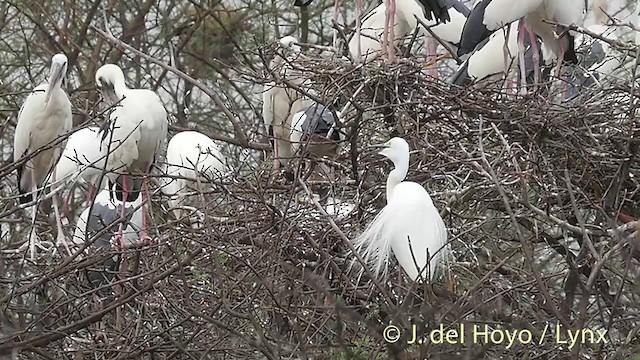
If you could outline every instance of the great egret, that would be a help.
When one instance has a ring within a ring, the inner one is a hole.
[[[534,57],[539,51],[533,38],[534,34],[540,36],[545,44],[563,61],[558,62],[557,75],[559,73],[562,62],[577,64],[578,60],[574,48],[574,37],[571,31],[566,31],[562,28],[558,28],[544,21],[551,21],[566,25],[581,25],[586,7],[585,0],[481,0],[472,10],[464,27],[458,55],[462,56],[471,52],[485,39],[493,32],[519,19],[523,19],[522,26],[526,26],[530,31]],[[519,44],[522,44],[525,32],[520,30]],[[536,79],[538,77],[539,69],[536,69]],[[556,30],[561,37],[557,37]],[[534,58],[534,64],[538,60]]]
[[[50,74],[48,82],[37,86],[27,97],[19,112],[14,138],[14,151],[13,156],[16,162],[26,157],[26,161],[17,168],[18,178],[18,190],[21,195],[20,203],[28,203],[36,196],[38,188],[43,185],[47,177],[54,168],[60,157],[65,142],[55,146],[51,143],[72,129],[72,119],[71,104],[67,95],[61,87],[65,77],[68,63],[67,57],[63,54],[57,54],[52,57]],[[57,225],[57,243],[67,246],[60,219],[57,203],[54,198],[53,202]],[[29,241],[31,259],[35,259],[36,247],[40,247],[40,241],[32,230]],[[37,204],[32,207],[32,224],[36,222]]]
[[[393,162],[395,168],[389,174],[386,187],[387,204],[361,234],[356,238],[354,246],[368,265],[372,266],[374,274],[386,276],[390,252],[392,252],[408,276],[416,282],[428,277],[432,280],[437,270],[437,265],[447,256],[447,230],[444,223],[426,190],[415,182],[403,181],[407,175],[409,164],[409,146],[404,139],[396,137],[383,144],[375,147],[383,148],[379,153]]]
[[[183,206],[189,192],[198,189],[197,184],[198,178],[203,182],[222,175],[224,168],[223,157],[217,144],[210,137],[195,131],[183,131],[173,136],[167,147],[166,163],[163,167],[163,173],[168,176],[164,178],[161,190],[164,194],[169,196],[169,205],[178,220],[182,218]]]
[[[263,93],[263,118],[265,127],[274,138],[273,147],[273,153],[274,171],[282,165],[287,165],[293,156],[293,149],[289,138],[291,132],[293,115],[313,104],[313,102],[294,89],[284,84],[277,84],[273,82],[268,82]],[[298,86],[303,85],[304,80],[300,73],[293,70],[287,63],[300,54],[300,48],[296,39],[290,35],[280,39],[279,44],[283,51],[292,52],[292,57],[283,57],[278,53],[270,63],[269,70],[277,72],[281,78]]]
[[[143,228],[141,232],[141,240],[145,242],[151,239],[147,232],[147,221],[146,210],[149,205],[148,184],[147,177],[154,159],[167,135],[168,124],[166,111],[159,97],[153,91],[145,89],[130,89],[126,86],[123,72],[116,64],[105,64],[97,71],[95,77],[96,83],[104,98],[110,100],[114,108],[111,113],[108,121],[101,129],[102,140],[101,144],[103,151],[107,152],[106,168],[109,181],[116,184],[115,188],[121,190],[112,192],[120,200],[127,203],[136,199],[142,191],[142,200]],[[123,228],[121,223],[118,236],[121,240]]]
[[[87,184],[88,188],[87,198],[85,204],[88,205],[95,195],[101,184],[97,184],[105,166],[105,161],[106,153],[100,143],[99,127],[88,127],[79,130],[70,135],[68,139],[60,160],[56,166],[55,173],[55,178],[51,177],[51,183],[61,182],[65,185],[70,183],[68,196],[65,198],[63,207],[66,213],[70,197],[73,195],[73,185],[79,180]]]

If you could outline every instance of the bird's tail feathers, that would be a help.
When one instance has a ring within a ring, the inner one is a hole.
[[[387,232],[385,228],[386,218],[393,215],[387,209],[383,209],[359,236],[354,240],[354,247],[363,259],[366,264],[373,272],[373,276],[386,278],[388,271],[388,264],[391,251],[391,237],[387,236]]]

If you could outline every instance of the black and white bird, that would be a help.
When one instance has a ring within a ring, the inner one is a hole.
[[[30,202],[37,194],[37,190],[44,184],[47,178],[55,168],[64,147],[64,141],[54,146],[55,141],[70,131],[72,127],[72,120],[71,103],[66,93],[61,87],[65,79],[68,63],[67,57],[63,54],[55,54],[51,61],[51,68],[48,83],[37,86],[27,97],[19,112],[14,138],[14,161],[27,160],[17,168],[18,182],[18,190],[20,194],[20,203]],[[66,245],[56,201],[53,202],[58,230],[57,243]],[[29,246],[31,259],[35,258],[36,248],[40,246],[40,241],[32,230],[29,241]],[[37,211],[37,204],[32,209],[32,223],[35,223],[35,218]]]
[[[527,84],[532,85],[535,81],[535,68],[550,65],[555,58],[554,54],[536,37],[525,36],[522,49],[518,43],[518,31],[528,31],[519,26],[518,22],[514,22],[509,25],[493,33],[476,47],[475,51],[462,63],[451,79],[451,83],[462,86],[505,79],[505,89],[511,86],[510,76],[513,70],[520,69],[520,77],[526,79]],[[531,46],[531,37],[535,40],[537,46]],[[523,49],[525,56],[520,56]],[[522,57],[525,64],[520,63]],[[548,73],[543,73],[543,79]]]
[[[316,103],[293,115],[293,126],[290,137],[291,142],[293,146],[293,151],[295,155],[309,154],[316,157],[330,156],[336,153],[338,146],[338,142],[344,141],[345,137],[341,124],[340,114],[332,110],[321,104]]]
[[[582,25],[586,5],[584,0],[482,0],[474,8],[469,16],[464,28],[460,45],[458,49],[458,55],[462,56],[471,53],[484,40],[497,30],[520,19],[523,19],[522,26],[526,26],[530,33],[539,36],[546,45],[556,54],[558,59],[562,59],[558,65],[558,71],[562,62],[577,64],[578,60],[574,46],[574,36],[572,31],[567,31],[562,27],[557,27],[544,21],[550,21],[565,25]],[[519,31],[519,43],[523,44],[524,31]],[[531,41],[534,46],[537,42]]]
[[[189,197],[189,193],[200,190],[198,184],[205,184],[223,175],[225,165],[223,156],[217,144],[209,137],[199,132],[193,131],[184,131],[178,133],[171,138],[167,147],[166,162],[163,166],[163,173],[167,176],[163,177],[161,191],[169,197],[168,203],[177,220],[182,219],[185,205]]]
[[[413,33],[419,28],[419,34],[427,38],[427,57],[434,57],[439,42],[420,24],[424,23],[441,40],[449,44],[454,49],[459,44],[466,18],[470,11],[463,3],[457,0],[446,0],[447,14],[450,20],[445,23],[439,22],[435,19],[430,20],[425,17],[422,7],[415,1],[409,1],[398,3],[397,12],[393,24],[393,30],[394,38],[389,40],[394,44],[404,37]],[[387,9],[385,2],[363,17],[359,36],[354,34],[349,43],[349,50],[352,58],[356,60],[368,60],[382,54],[383,50],[382,44],[384,35]]]
[[[73,187],[78,181],[87,184],[88,190],[85,204],[88,205],[96,194],[98,189],[103,187],[99,183],[105,164],[106,153],[100,143],[101,138],[98,127],[88,127],[76,131],[72,134],[69,137],[61,157],[55,168],[55,178],[51,176],[51,183],[62,182],[60,185],[68,187],[68,196],[63,197],[63,212],[68,216],[68,206],[70,199],[73,194]]]
[[[166,111],[158,95],[151,90],[143,89],[131,89],[126,86],[123,72],[116,64],[107,64],[99,68],[95,76],[97,86],[105,99],[109,100],[113,108],[106,123],[101,127],[101,147],[107,154],[105,169],[108,171],[107,176],[111,184],[117,184],[111,194],[121,201],[128,202],[136,200],[142,192],[142,200],[143,228],[140,236],[144,242],[150,240],[147,230],[147,223],[146,210],[149,205],[146,200],[150,199],[148,192],[148,176],[151,166],[167,135],[168,124]]]
[[[86,208],[78,219],[72,240],[75,246],[79,249],[88,244],[83,254],[78,255],[79,260],[88,255],[103,251],[109,252],[114,251],[114,255],[106,258],[102,263],[97,263],[85,268],[85,277],[92,289],[100,289],[94,294],[93,299],[96,307],[96,311],[101,310],[102,301],[118,296],[121,292],[119,286],[104,286],[111,284],[114,280],[115,275],[119,272],[122,258],[119,251],[115,251],[134,247],[139,245],[141,239],[139,235],[143,226],[143,216],[141,208],[142,202],[139,196],[135,201],[124,203],[112,197],[109,190],[105,189],[98,193],[92,205]],[[107,338],[103,331],[104,325],[99,321],[98,328],[100,333],[97,337]],[[118,324],[121,322],[120,309],[116,308],[116,320]],[[119,228],[123,229],[119,235]]]
[[[395,51],[393,45],[394,40],[399,38],[395,33],[395,28],[394,24],[396,17],[396,13],[398,10],[402,11],[406,8],[411,9],[417,8],[421,10],[422,14],[426,20],[445,23],[451,20],[448,9],[448,2],[452,0],[401,0],[398,8],[395,0],[384,0],[384,8],[385,18],[382,26],[384,29],[382,37],[382,53],[386,55],[390,62],[395,62]],[[308,6],[314,0],[295,0],[294,6]],[[361,0],[356,0],[356,17],[359,18],[361,11]],[[359,34],[359,28],[355,31]],[[356,55],[359,52],[355,49]],[[411,13],[416,13],[412,9]],[[360,58],[358,56],[353,58]]]
[[[273,167],[275,172],[282,165],[286,167],[293,156],[293,151],[290,139],[294,115],[314,103],[301,93],[286,84],[282,84],[274,82],[266,83],[263,93],[263,119],[265,128],[273,139]],[[295,59],[301,51],[296,38],[289,35],[279,40],[280,51],[289,53],[288,55],[277,53],[269,65],[269,71],[275,72],[279,78],[298,86],[303,86],[305,81],[301,73],[292,69],[288,62]]]

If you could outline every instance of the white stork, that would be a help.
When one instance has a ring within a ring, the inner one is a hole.
[[[273,138],[273,153],[274,171],[282,165],[287,166],[293,155],[292,146],[289,138],[292,126],[292,119],[295,114],[311,105],[312,101],[306,98],[300,93],[285,84],[280,85],[270,81],[265,86],[263,94],[263,118],[266,129]],[[279,44],[283,51],[293,51],[293,57],[284,58],[278,53],[270,63],[269,70],[276,72],[282,79],[298,86],[304,85],[304,80],[300,73],[293,70],[286,62],[295,58],[301,51],[296,39],[290,35],[280,39]]]
[[[419,29],[419,34],[427,38],[428,57],[434,57],[439,43],[420,23],[426,24],[435,35],[443,41],[448,43],[454,48],[459,44],[463,27],[466,21],[466,17],[470,11],[466,6],[457,0],[447,0],[447,13],[450,19],[447,23],[439,23],[434,20],[427,20],[421,7],[416,1],[409,1],[399,4],[394,23],[394,34],[393,43]],[[386,19],[386,4],[382,3],[362,19],[361,31],[360,36],[356,35],[352,37],[349,43],[349,50],[352,58],[359,61],[377,56],[383,51],[382,44],[384,33],[384,27]],[[437,71],[430,71],[433,76],[437,75]]]
[[[88,191],[85,204],[88,205],[95,195],[97,189],[103,187],[98,183],[105,165],[106,153],[100,143],[101,138],[98,127],[88,127],[79,130],[70,135],[61,157],[55,169],[55,178],[52,177],[52,183],[61,182],[65,185],[69,186],[69,193],[63,202],[63,211],[68,215],[67,207],[70,199],[73,194],[73,186],[79,181],[86,183],[88,187]]]
[[[562,62],[576,64],[578,60],[574,49],[574,37],[571,31],[566,32],[544,21],[551,21],[566,25],[576,24],[581,26],[586,8],[585,0],[482,0],[474,8],[469,16],[464,28],[460,45],[457,55],[462,56],[471,52],[494,31],[520,19],[524,19],[522,25],[527,27],[530,33],[540,36],[542,40],[562,61],[558,61],[557,75],[559,73]],[[523,43],[524,31],[519,31],[520,38],[518,42]],[[535,46],[536,41],[531,41],[531,45]],[[538,52],[534,47],[533,51],[534,55]],[[557,38],[557,34],[562,34],[561,38]]]
[[[199,132],[193,131],[183,131],[173,136],[167,147],[166,162],[163,167],[163,173],[168,176],[163,178],[161,190],[164,194],[169,196],[169,206],[178,220],[182,219],[183,213],[183,206],[190,191],[199,190],[198,182],[207,182],[222,175],[224,170],[224,159],[218,145],[209,137]]]
[[[57,54],[52,57],[50,76],[47,83],[37,86],[28,96],[19,112],[14,141],[14,161],[27,160],[17,168],[18,178],[18,190],[21,195],[20,203],[30,202],[35,196],[39,187],[44,184],[47,177],[54,168],[59,159],[64,142],[52,147],[52,143],[69,131],[72,126],[72,119],[71,104],[67,95],[61,87],[66,75],[68,63],[67,57],[63,54]],[[57,245],[61,243],[67,247],[60,219],[57,203],[54,198],[53,202],[57,225]],[[29,241],[31,259],[35,258],[36,247],[40,245],[39,241],[32,230]],[[32,224],[35,223],[35,218],[37,211],[37,204],[32,209]]]
[[[104,98],[110,100],[114,107],[107,122],[101,129],[102,149],[108,153],[105,167],[109,181],[116,184],[115,190],[111,193],[124,202],[135,201],[142,191],[142,201],[143,227],[141,231],[141,241],[146,242],[151,239],[147,231],[147,210],[149,198],[148,189],[148,175],[155,157],[167,135],[168,124],[166,111],[159,97],[153,91],[145,89],[131,89],[126,86],[123,72],[116,64],[105,64],[97,71],[95,77],[97,86]],[[121,241],[123,228],[121,223],[118,237]]]
[[[400,9],[402,12],[405,7],[414,8],[417,6],[422,12],[425,19],[445,23],[451,20],[448,11],[448,2],[452,0],[400,0]],[[395,34],[395,28],[394,24],[396,17],[396,0],[384,0],[385,18],[383,25],[384,30],[383,35],[382,48],[382,52],[387,55],[390,62],[395,62],[395,53],[393,45],[394,40],[398,38]],[[294,6],[308,6],[314,0],[295,0]],[[360,18],[361,8],[361,0],[356,0],[356,18]],[[360,36],[360,30],[356,28],[356,37]],[[340,2],[336,0],[336,8]],[[356,49],[356,54],[360,53]],[[354,57],[359,59],[359,56]],[[356,44],[360,42],[357,40]]]

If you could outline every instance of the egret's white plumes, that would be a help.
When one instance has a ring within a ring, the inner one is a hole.
[[[282,85],[271,82],[266,84],[263,94],[263,118],[265,127],[270,133],[274,140],[273,149],[274,170],[279,168],[280,164],[287,165],[290,160],[293,156],[293,152],[289,137],[291,132],[292,124],[292,119],[295,114],[312,104],[311,100],[304,98],[302,94],[286,85]],[[279,41],[281,51],[286,51],[292,53],[291,57],[285,58],[278,53],[270,63],[269,69],[276,72],[281,78],[290,82],[298,86],[302,86],[304,82],[304,78],[287,64],[286,62],[295,58],[300,52],[300,48],[295,38],[291,36],[286,36]]]
[[[126,202],[136,200],[141,190],[144,201],[149,198],[148,193],[147,178],[151,165],[167,134],[168,123],[166,110],[157,94],[150,90],[144,89],[131,89],[126,86],[123,71],[115,64],[105,64],[97,71],[95,77],[97,85],[104,98],[112,101],[114,108],[109,117],[109,123],[102,127],[102,149],[108,153],[106,164],[107,175],[111,183],[117,183],[122,191],[114,191],[118,199]],[[143,217],[144,223],[141,239],[148,240],[145,211],[147,205],[143,205]]]
[[[444,223],[426,190],[420,185],[414,182],[404,181],[408,170],[409,162],[409,147],[406,141],[400,138],[393,138],[385,144],[380,154],[388,158],[393,162],[395,167],[387,179],[387,204],[355,241],[355,247],[367,264],[373,268],[374,274],[386,276],[390,252],[392,252],[406,273],[415,281],[428,277],[432,279],[437,270],[437,266],[445,256],[447,250],[447,231]]]
[[[37,86],[27,97],[18,115],[18,119],[14,137],[14,160],[18,161],[27,156],[28,160],[18,167],[18,190],[21,195],[20,202],[25,203],[30,201],[36,193],[36,189],[43,185],[47,177],[54,168],[60,157],[64,143],[52,147],[54,141],[66,133],[72,128],[72,119],[71,104],[67,95],[61,88],[67,69],[67,57],[63,54],[55,54],[52,59],[51,70],[48,83]],[[53,201],[58,229],[58,242],[66,245],[56,202]],[[29,240],[31,257],[35,258],[35,247],[37,243],[37,237],[33,231]],[[32,209],[32,223],[34,223],[37,210],[35,205]],[[37,151],[48,146],[51,147],[33,155]]]
[[[166,162],[163,173],[169,176],[164,178],[161,190],[164,194],[169,196],[169,205],[178,220],[182,218],[182,209],[188,193],[198,190],[197,179],[204,183],[222,175],[224,171],[223,157],[217,144],[210,137],[195,131],[185,131],[177,134],[170,140],[167,149]]]

